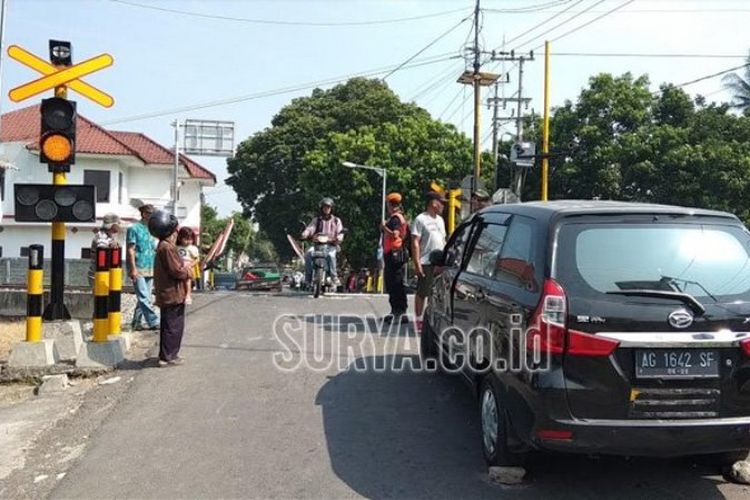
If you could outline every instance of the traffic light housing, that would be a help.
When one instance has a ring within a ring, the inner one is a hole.
[[[76,124],[76,102],[58,97],[54,97],[42,100],[41,109],[41,133],[39,145],[40,153],[40,162],[48,164],[50,172],[70,172],[70,165],[75,164]]]
[[[20,222],[37,222],[41,223],[58,222],[95,222],[96,192],[95,185],[59,185],[37,184],[14,184],[15,221]]]

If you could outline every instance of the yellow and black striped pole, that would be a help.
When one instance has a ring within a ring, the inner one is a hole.
[[[108,307],[109,285],[109,248],[96,248],[96,262],[94,282],[94,308],[93,331],[93,338],[94,342],[104,342],[108,341],[109,329]]]
[[[42,316],[43,294],[43,245],[31,245],[29,248],[29,256],[27,280],[27,307],[26,330],[26,342],[41,342],[42,338]]]
[[[121,250],[118,246],[110,250],[109,255],[109,284],[108,307],[109,335],[121,335],[121,301],[122,279],[122,269]]]

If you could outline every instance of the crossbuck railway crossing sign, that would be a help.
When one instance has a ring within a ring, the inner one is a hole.
[[[105,107],[111,107],[114,103],[113,97],[97,88],[85,82],[80,78],[112,65],[114,61],[111,55],[105,53],[74,65],[63,67],[53,65],[30,52],[16,45],[12,45],[8,49],[9,57],[41,73],[43,77],[10,90],[9,95],[11,101],[18,102],[63,85]]]

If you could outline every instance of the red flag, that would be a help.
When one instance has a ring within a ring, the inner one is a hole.
[[[234,225],[234,219],[230,218],[227,225],[217,238],[208,253],[204,261],[204,266],[217,259],[224,252],[230,235]]]

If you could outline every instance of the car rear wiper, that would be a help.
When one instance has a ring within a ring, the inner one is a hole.
[[[661,280],[674,286],[677,287],[680,292],[684,291],[676,284],[679,283],[684,283],[687,285],[694,285],[698,287],[708,296],[716,302],[718,302],[718,299],[706,289],[703,285],[696,281],[666,276],[662,276]]]
[[[698,315],[702,315],[706,312],[705,308],[696,298],[689,294],[681,292],[674,292],[658,290],[640,289],[635,289],[631,290],[618,290],[608,291],[605,293],[613,295],[634,296],[672,299],[680,301],[687,305],[692,311]]]

